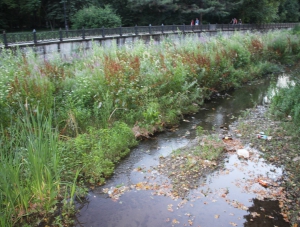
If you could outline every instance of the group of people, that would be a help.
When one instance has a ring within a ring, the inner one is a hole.
[[[236,18],[233,18],[230,23],[231,24],[242,24],[242,20],[241,19],[237,20]]]
[[[193,18],[191,21],[191,25],[199,25],[199,20],[200,19],[196,18],[195,22]]]
[[[242,20],[241,19],[237,20],[236,18],[233,18],[230,23],[231,24],[242,24]],[[199,25],[199,20],[197,17],[196,20],[192,19],[191,22],[192,27],[194,25]]]

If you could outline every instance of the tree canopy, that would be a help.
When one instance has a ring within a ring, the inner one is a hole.
[[[241,18],[244,23],[294,22],[299,22],[299,16],[300,0],[138,0],[50,0],[0,0],[0,28],[9,31],[20,31],[33,29],[57,29],[65,27],[65,20],[70,28],[76,28],[82,25],[87,28],[91,28],[99,25],[114,26],[119,23],[123,26],[173,24],[189,24],[192,19],[199,18],[201,23],[229,23],[232,17]],[[85,20],[85,23],[79,25],[79,20]],[[89,9],[91,11],[81,11]],[[104,21],[109,17],[109,21]],[[108,4],[112,6],[107,8]],[[100,20],[96,20],[98,16]]]

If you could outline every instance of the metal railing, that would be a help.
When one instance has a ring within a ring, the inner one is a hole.
[[[54,42],[59,42],[76,40],[95,39],[99,39],[107,37],[113,38],[114,37],[161,34],[169,33],[189,33],[194,32],[217,31],[251,30],[276,29],[288,28],[292,28],[298,23],[272,23],[268,24],[217,24],[195,25],[180,25],[142,26],[128,27],[106,28],[87,29],[71,30],[48,31],[42,32],[36,32],[34,29],[33,32],[23,33],[9,33],[3,32],[2,36],[0,36],[0,44],[3,43],[4,47],[8,47],[18,45],[22,45],[42,44]]]

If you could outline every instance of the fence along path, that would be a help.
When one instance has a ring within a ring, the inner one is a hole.
[[[275,29],[292,28],[298,23],[271,23],[269,24],[230,24],[217,24],[195,25],[181,25],[141,26],[128,27],[106,28],[87,29],[71,30],[48,31],[40,32],[32,31],[34,32],[14,33],[6,33],[3,30],[3,34],[0,40],[0,45],[6,47],[6,48],[20,45],[45,44],[53,42],[74,41],[89,39],[113,38],[114,37],[146,35],[181,33],[216,31],[252,30]]]

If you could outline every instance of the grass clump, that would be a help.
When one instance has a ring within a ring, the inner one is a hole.
[[[197,131],[198,138],[186,147],[173,151],[171,155],[167,157],[160,157],[160,164],[158,167],[158,171],[163,174],[167,175],[172,181],[173,187],[172,195],[184,198],[188,194],[189,190],[193,189],[198,187],[198,181],[206,174],[214,169],[218,166],[217,163],[222,155],[225,148],[223,141],[214,135],[210,135],[199,126],[196,130]]]

